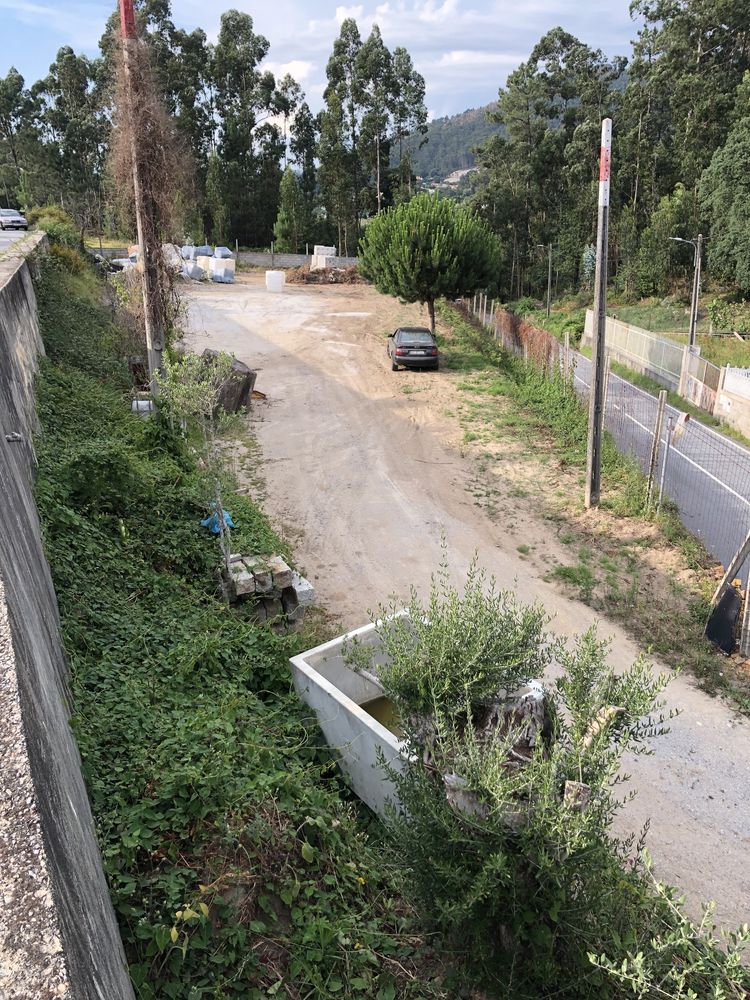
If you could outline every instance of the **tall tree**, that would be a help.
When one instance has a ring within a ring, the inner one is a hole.
[[[296,111],[290,127],[290,137],[289,146],[293,159],[300,172],[300,186],[310,211],[312,211],[315,200],[317,182],[316,177],[317,124],[306,101],[302,101]]]
[[[218,40],[212,52],[212,80],[215,93],[215,118],[217,125],[217,151],[224,167],[223,181],[232,234],[248,246],[266,245],[270,240],[275,219],[281,173],[279,163],[284,148],[279,129],[269,121],[275,107],[275,83],[273,75],[259,67],[269,50],[268,39],[254,31],[253,21],[249,14],[231,10],[222,15]]]
[[[274,229],[275,247],[280,252],[296,253],[300,252],[309,234],[310,217],[304,197],[294,171],[287,165],[281,180],[279,211]]]
[[[702,203],[711,220],[708,262],[716,275],[734,285],[745,295],[750,295],[750,72],[739,87],[736,109],[737,118],[723,146],[715,152],[701,182],[701,195]]]
[[[419,148],[426,142],[427,124],[427,110],[425,104],[425,80],[414,68],[411,57],[404,47],[396,47],[393,52],[392,75],[393,80],[392,111],[394,138],[398,144],[398,155],[396,167],[396,186],[402,197],[411,197],[413,182],[411,156],[408,150],[404,151],[404,140],[411,135]]]
[[[368,175],[374,174],[376,212],[380,213],[383,206],[383,163],[387,165],[390,159],[390,126],[395,87],[392,56],[383,42],[379,27],[374,25],[370,35],[357,54],[356,67],[357,89],[362,108],[361,129],[361,158]]]

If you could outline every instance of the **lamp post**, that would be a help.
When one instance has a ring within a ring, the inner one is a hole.
[[[688,343],[690,353],[696,353],[696,339],[701,281],[703,235],[699,234],[696,239],[685,239],[677,237],[669,237],[670,241],[685,243],[692,245],[694,250],[694,270],[691,303]]]
[[[548,279],[547,288],[546,311],[547,318],[549,318],[551,314],[551,301],[552,279],[552,251],[553,245],[550,241],[549,245],[543,244],[536,244],[537,248],[548,250]]]

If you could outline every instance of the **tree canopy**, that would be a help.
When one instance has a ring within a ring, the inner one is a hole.
[[[360,268],[380,291],[397,296],[405,302],[419,302],[427,305],[433,332],[435,328],[435,301],[442,297],[453,298],[473,293],[496,282],[502,258],[500,243],[485,224],[468,208],[448,199],[422,193],[409,201],[387,210],[368,223],[360,248]]]

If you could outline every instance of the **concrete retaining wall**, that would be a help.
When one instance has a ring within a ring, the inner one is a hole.
[[[33,380],[42,346],[37,323],[36,302],[29,267],[24,259],[12,258],[0,263],[0,682],[0,708],[3,720],[0,742],[0,862],[3,868],[3,904],[0,908],[0,996],[5,1000],[43,1000],[66,997],[76,1000],[132,1000],[133,994],[100,856],[77,747],[69,726],[68,670],[60,637],[57,603],[42,544],[40,526],[33,496],[35,465],[33,438],[36,426]]]

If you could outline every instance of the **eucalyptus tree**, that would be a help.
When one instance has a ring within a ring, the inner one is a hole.
[[[300,186],[309,209],[312,210],[315,199],[317,182],[316,155],[318,132],[316,120],[312,114],[307,102],[303,100],[297,108],[290,126],[290,134],[289,147],[293,160],[299,171],[300,177]]]
[[[708,259],[711,269],[716,275],[733,285],[744,295],[750,295],[750,172],[748,168],[750,161],[750,71],[738,89],[735,123],[729,133],[723,146],[715,152],[709,165],[703,175],[700,188],[703,207],[710,217],[711,223]]]
[[[392,71],[393,86],[392,105],[393,138],[398,144],[398,157],[396,167],[397,190],[403,196],[404,191],[409,198],[412,193],[412,174],[411,157],[408,149],[404,153],[404,141],[408,135],[416,137],[419,148],[426,142],[427,124],[427,111],[425,103],[425,80],[414,68],[411,56],[404,47],[396,47],[393,52]]]
[[[393,105],[395,90],[392,55],[383,42],[379,27],[374,25],[370,35],[358,52],[355,65],[357,81],[357,89],[362,108],[361,125],[361,159],[367,175],[374,174],[376,210],[379,214],[383,206],[383,165],[388,165],[390,158],[391,109]]]
[[[279,163],[284,148],[279,129],[269,120],[275,111],[275,82],[273,74],[259,67],[269,52],[269,40],[254,31],[252,16],[235,10],[222,14],[217,42],[211,49],[211,80],[215,97],[216,149],[223,167],[223,186],[233,235],[249,246],[264,244],[270,240],[275,219],[281,173]]]

